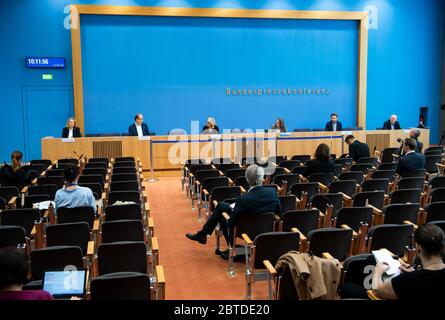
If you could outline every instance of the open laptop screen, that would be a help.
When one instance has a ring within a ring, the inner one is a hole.
[[[52,294],[54,298],[69,298],[73,296],[79,297],[83,297],[85,292],[86,274],[86,270],[71,270],[69,271],[46,271],[44,275],[43,284],[43,290],[47,291]]]

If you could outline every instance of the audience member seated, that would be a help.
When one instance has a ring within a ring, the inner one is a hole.
[[[66,123],[66,127],[63,128],[62,134],[62,138],[76,138],[81,137],[80,130],[80,128],[76,126],[76,124],[74,118],[68,118]]]
[[[276,124],[272,125],[271,130],[275,130],[281,132],[287,132],[286,125],[285,127],[284,119],[280,118],[278,118],[275,123]]]
[[[402,156],[397,164],[396,173],[403,177],[408,172],[420,169],[424,169],[425,161],[425,157],[423,154],[415,152],[417,144],[415,140],[411,138],[408,138],[403,141],[402,146]]]
[[[310,160],[306,162],[306,168],[304,172],[303,171],[303,176],[307,178],[311,175],[317,173],[331,173],[335,174],[335,169],[334,162],[330,158],[330,150],[328,145],[321,143],[317,148],[315,152],[315,159]]]
[[[217,205],[213,213],[208,219],[201,230],[194,234],[189,233],[185,235],[190,239],[205,245],[207,239],[207,235],[211,235],[218,224],[219,224],[227,243],[233,243],[233,230],[236,225],[238,216],[246,214],[252,215],[270,212],[278,214],[280,211],[280,201],[274,188],[264,188],[262,185],[264,178],[264,168],[257,165],[252,165],[247,168],[245,176],[251,188],[248,191],[239,197],[235,203],[231,205],[223,201]],[[222,216],[224,211],[231,217],[228,221]],[[229,256],[227,251],[220,254],[225,260]]]
[[[410,130],[409,137],[415,140],[416,142],[416,147],[415,151],[419,153],[421,153],[423,148],[423,143],[420,141],[418,139],[421,133],[421,131],[417,128],[413,128]]]
[[[78,207],[89,206],[93,208],[96,213],[96,209],[97,211],[95,199],[93,193],[90,188],[78,186],[77,182],[80,175],[79,169],[77,165],[71,164],[67,164],[64,170],[65,186],[61,189],[56,192],[55,199],[55,210],[62,207],[71,208]]]
[[[219,133],[219,129],[214,118],[210,117],[209,117],[205,125],[203,126],[202,131],[201,133],[206,134],[217,134]]]
[[[135,122],[131,125],[129,126],[128,133],[129,136],[137,136],[139,137],[146,136],[150,135],[149,129],[146,123],[143,123],[143,115],[140,113],[135,116]]]
[[[400,124],[397,120],[397,115],[391,115],[391,116],[388,120],[384,122],[383,126],[383,130],[400,130],[401,128]]]
[[[445,265],[442,259],[444,252],[444,232],[438,227],[431,224],[424,224],[417,229],[414,234],[414,240],[416,244],[416,253],[421,262],[421,269],[417,271],[408,265],[404,264],[400,267],[402,273],[388,281],[383,281],[382,277],[389,266],[377,262],[372,281],[373,292],[376,296],[387,299],[420,300],[435,300],[443,296],[443,292],[445,287]]]
[[[23,170],[21,161],[23,156],[22,152],[18,151],[14,151],[11,155],[11,166],[5,163],[3,167],[0,168],[0,184],[2,185],[17,186],[20,190],[23,185],[29,184],[31,177],[27,171]]]
[[[345,139],[345,143],[349,146],[349,157],[351,157],[355,163],[361,158],[370,157],[370,155],[369,146],[365,143],[363,143],[359,141],[352,135],[348,135]]]
[[[336,113],[332,113],[331,115],[331,119],[330,121],[326,123],[325,130],[326,131],[342,131],[342,124],[339,120],[338,122],[338,116]]]
[[[14,247],[8,247],[0,250],[0,300],[53,300],[52,295],[46,291],[40,290],[22,290],[23,285],[28,282],[28,263],[24,254]]]

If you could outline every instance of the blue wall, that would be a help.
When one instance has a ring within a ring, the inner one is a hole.
[[[213,7],[267,9],[314,10],[340,10],[363,11],[366,6],[373,5],[378,8],[378,29],[369,32],[367,122],[368,129],[376,129],[392,113],[398,114],[402,127],[416,126],[418,119],[418,111],[421,106],[428,106],[431,130],[431,142],[439,142],[438,122],[439,114],[441,52],[443,35],[445,2],[440,0],[318,0],[296,1],[271,0],[267,1],[195,0],[134,1],[126,0],[84,1],[75,3],[192,7]],[[0,103],[3,119],[0,129],[0,159],[7,160],[12,149],[26,150],[25,157],[34,157],[38,149],[41,136],[58,135],[66,117],[72,113],[72,83],[70,31],[64,28],[63,23],[66,15],[62,10],[69,1],[55,0],[15,0],[0,2],[0,63],[1,67],[0,88]],[[24,65],[24,56],[63,56],[67,58],[67,68],[63,70],[51,70],[54,76],[52,81],[41,80],[42,71],[26,69]],[[288,123],[289,128],[302,126],[295,115]],[[160,134],[167,127],[164,120],[159,124]],[[177,110],[171,110],[171,119],[183,108],[179,105]],[[270,118],[278,117],[280,110],[275,114],[271,114]],[[157,131],[157,124],[152,124],[152,130]],[[202,122],[205,114],[197,114]],[[258,127],[266,126],[271,123],[261,123]],[[214,113],[219,118],[224,115]],[[319,117],[325,119],[325,113]]]

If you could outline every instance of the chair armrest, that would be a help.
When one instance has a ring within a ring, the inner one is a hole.
[[[302,240],[307,241],[307,237],[301,232],[300,232],[298,228],[291,228],[292,233],[293,232],[296,232],[300,234],[300,240]]]
[[[195,184],[199,186],[200,185],[202,184],[198,181],[195,181]]]
[[[157,265],[155,269],[156,270],[157,286],[157,299],[160,300],[165,300],[165,287],[166,283],[165,278],[163,267],[161,265]]]
[[[416,229],[417,231],[418,225],[410,221],[404,221],[403,223],[407,225],[412,225],[415,231]]]
[[[157,267],[156,265],[156,271],[158,285],[160,283],[165,284],[165,277],[163,267],[162,265],[158,265]]]
[[[234,183],[234,181],[230,178],[228,178],[228,181],[229,185],[233,185]]]
[[[323,252],[322,254],[322,258],[325,259],[335,259],[331,254],[327,252]]]
[[[152,237],[151,240],[151,247],[153,252],[158,252],[159,250],[158,238],[156,237]]]
[[[207,196],[209,196],[210,195],[208,191],[205,189],[203,189],[203,193]]]
[[[249,246],[253,245],[253,241],[251,240],[247,234],[243,233],[242,236],[242,238],[248,246]]]
[[[368,204],[368,207],[372,208],[374,214],[377,214],[382,215],[383,213],[383,211],[377,208],[372,205]]]
[[[21,191],[21,193],[27,193],[28,189],[28,186],[25,186]]]
[[[31,184],[33,185],[37,184],[37,178],[33,179],[35,180],[32,180]]]
[[[291,172],[292,171],[287,168],[284,168],[284,173],[286,174],[290,174]]]
[[[342,194],[343,200],[348,201],[352,201],[352,198],[344,193],[343,192],[339,192]]]
[[[353,237],[357,237],[359,236],[358,233],[351,229],[348,225],[344,224],[340,226],[342,227],[340,228],[347,230],[352,230],[353,234]]]
[[[308,181],[308,179],[304,177],[304,176],[300,174],[299,177],[300,181],[304,182]]]
[[[99,220],[97,219],[95,219],[93,223],[93,227],[92,231],[96,232],[99,231]]]
[[[318,183],[321,190],[328,190],[328,187],[325,185],[319,182],[320,183]]]
[[[215,207],[218,205],[218,202],[215,200],[212,201],[212,202]]]
[[[372,300],[385,300],[381,298],[376,295],[375,294],[373,291],[374,290],[367,290],[367,294],[369,299]]]
[[[11,208],[16,206],[17,197],[12,197],[8,203],[8,206]]]
[[[230,218],[230,216],[225,212],[222,213],[222,214],[224,218],[228,221]]]
[[[240,187],[241,193],[245,193],[246,191],[241,185]]]
[[[272,275],[276,275],[277,273],[277,271],[270,262],[269,260],[264,260],[263,263],[268,273]]]
[[[87,252],[87,257],[88,255],[90,257],[94,255],[94,241],[88,241]]]
[[[36,234],[36,227],[34,224],[33,228],[30,233],[30,236],[35,236]]]
[[[107,181],[105,184],[104,182],[104,190],[108,190],[109,189],[109,185]]]

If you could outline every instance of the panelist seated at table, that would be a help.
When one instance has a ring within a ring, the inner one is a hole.
[[[219,133],[219,128],[216,124],[215,118],[209,117],[206,123],[203,127],[201,133],[206,134],[212,134]]]
[[[332,113],[331,115],[331,119],[330,121],[326,123],[325,130],[326,131],[342,131],[342,124],[339,120],[338,122],[338,116],[336,113]]]
[[[76,138],[81,137],[80,128],[76,126],[76,124],[75,119],[70,117],[71,118],[68,118],[66,123],[66,127],[63,128],[62,134],[62,138]]]
[[[286,131],[287,133],[286,125],[285,127],[284,119],[280,118],[278,118],[275,123],[276,124],[272,125],[271,130],[274,130],[285,133]]]
[[[139,137],[146,136],[150,135],[150,132],[146,123],[143,123],[143,115],[139,113],[135,117],[135,122],[131,125],[129,126],[128,133],[129,136],[137,136]]]
[[[391,115],[391,116],[388,120],[384,122],[383,126],[383,130],[400,130],[401,128],[400,124],[397,120],[397,115]]]

